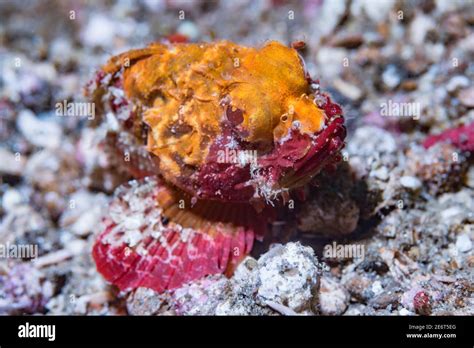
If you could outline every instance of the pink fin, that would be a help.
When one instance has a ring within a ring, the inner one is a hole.
[[[156,240],[148,244],[146,248],[140,251],[136,248],[130,248],[124,243],[115,245],[106,241],[114,231],[114,226],[109,226],[99,237],[93,248],[93,257],[96,263],[98,271],[109,281],[117,286],[122,290],[133,289],[139,287],[147,287],[159,292],[177,288],[190,281],[198,279],[211,274],[224,273],[229,266],[235,267],[242,257],[252,249],[254,233],[240,229],[237,234],[233,236],[222,232],[213,237],[193,231],[187,240],[182,240],[179,232],[170,229],[163,233],[164,237],[161,242]]]
[[[122,188],[112,203],[110,216],[105,222],[105,228],[94,244],[92,254],[99,272],[109,281],[123,290],[130,290],[139,287],[147,287],[159,292],[180,287],[186,283],[212,274],[225,273],[234,268],[244,256],[250,252],[256,235],[252,229],[241,227],[229,230],[223,225],[215,228],[210,235],[198,229],[184,228],[175,222],[163,222],[155,197],[157,192],[162,186],[155,180],[146,179],[144,183],[134,182],[131,188]]]

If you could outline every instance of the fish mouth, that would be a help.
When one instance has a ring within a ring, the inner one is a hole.
[[[305,132],[298,126],[292,127],[284,137],[275,141],[270,149],[260,150],[255,143],[246,143],[239,135],[231,125],[223,124],[223,132],[210,146],[208,155],[204,163],[194,175],[179,178],[175,184],[180,189],[202,200],[217,200],[223,202],[245,202],[263,200],[270,203],[278,197],[280,193],[303,186],[322,170],[340,159],[339,151],[343,148],[346,135],[346,130],[340,107],[330,102],[328,97],[328,110],[324,109],[325,125],[319,130],[313,133]]]
[[[307,183],[324,168],[332,163],[336,163],[340,159],[339,152],[344,146],[344,141],[346,134],[346,129],[344,125],[344,118],[341,116],[337,116],[327,121],[325,128],[321,131],[312,135],[300,133],[297,129],[292,129],[289,139],[275,147],[271,154],[264,156],[259,162],[261,166],[268,168],[270,174],[268,179],[273,182],[275,187],[280,190],[288,190],[302,186]]]

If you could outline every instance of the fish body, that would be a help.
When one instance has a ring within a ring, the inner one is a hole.
[[[141,228],[139,242],[130,247],[124,226],[107,218],[107,226],[96,242],[93,254],[100,272],[109,280],[123,289],[145,286],[160,291],[176,288],[183,283],[210,274],[231,271],[242,257],[249,253],[254,239],[265,235],[265,225],[275,219],[271,209],[281,197],[286,198],[291,190],[304,186],[319,172],[337,161],[339,152],[344,145],[345,131],[342,109],[323,93],[309,76],[297,50],[272,41],[258,48],[242,46],[228,41],[210,43],[155,43],[143,49],[132,50],[111,58],[101,69],[95,82],[89,88],[89,94],[103,113],[110,112],[116,115],[122,131],[133,134],[125,145],[116,140],[118,152],[128,151],[132,147],[140,149],[141,156],[130,162],[134,176],[156,176],[158,181],[151,181],[161,195],[156,195],[151,187],[144,198],[155,197],[156,209],[170,224]],[[198,256],[206,252],[214,257],[206,258]],[[146,238],[142,235],[145,230],[149,232]],[[182,239],[185,234],[195,237]],[[180,202],[186,203],[178,209]]]

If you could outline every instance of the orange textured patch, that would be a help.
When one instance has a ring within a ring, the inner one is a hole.
[[[226,107],[242,112],[242,118],[237,127],[243,141],[259,145],[259,149],[271,149],[274,144],[286,136],[296,120],[299,124],[300,133],[314,134],[324,127],[324,112],[316,106],[297,51],[276,42],[270,42],[261,48],[244,47],[227,41],[205,44],[182,44],[168,45],[156,43],[145,49],[133,50],[112,58],[103,69],[107,73],[114,73],[124,67],[123,86],[126,96],[136,104],[143,107],[143,119],[151,128],[148,139],[148,150],[159,157],[161,174],[172,183],[188,168],[191,172],[203,164],[208,154],[210,145],[221,131],[222,122],[226,120]]]

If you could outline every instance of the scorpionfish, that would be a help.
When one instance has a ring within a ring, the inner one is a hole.
[[[274,41],[268,42],[260,48],[246,47],[227,41],[211,43],[154,43],[143,49],[132,50],[111,58],[102,68],[89,86],[88,92],[101,114],[116,120],[112,147],[117,154],[130,154],[127,164],[135,180],[119,188],[104,220],[104,230],[98,237],[93,249],[93,255],[99,272],[109,281],[124,290],[146,287],[162,292],[180,287],[184,283],[212,274],[221,273],[230,274],[242,258],[250,252],[255,239],[262,239],[268,226],[275,218],[278,205],[284,204],[292,190],[301,188],[322,170],[336,163],[346,135],[341,108],[319,89],[319,83],[311,79],[297,50]]]

